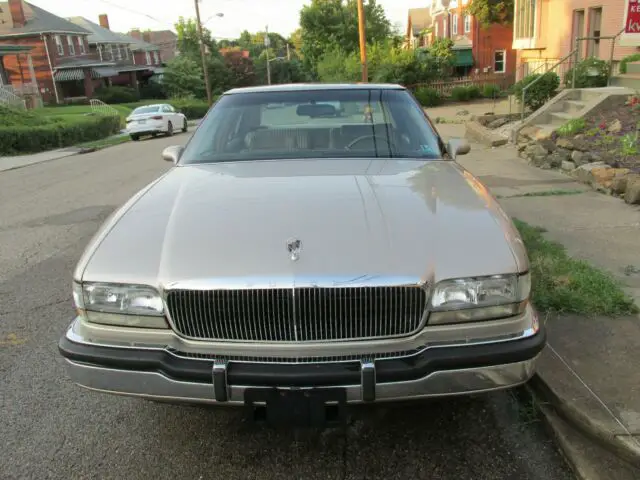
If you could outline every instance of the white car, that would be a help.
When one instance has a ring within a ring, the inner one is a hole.
[[[136,108],[126,119],[126,131],[130,136],[132,140],[137,141],[141,136],[148,135],[156,136],[156,134],[163,133],[170,137],[177,130],[181,130],[186,133],[188,129],[188,123],[185,115],[175,110],[175,108],[168,104],[155,104]]]

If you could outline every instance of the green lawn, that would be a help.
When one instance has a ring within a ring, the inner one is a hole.
[[[31,110],[33,113],[40,116],[53,117],[62,117],[70,115],[84,115],[92,112],[91,105],[71,105],[69,106],[48,106],[43,108]],[[131,113],[131,109],[123,105],[109,105],[118,111],[121,117],[125,118]]]
[[[562,245],[548,240],[543,236],[545,230],[514,219],[515,224],[521,235],[529,255],[532,280],[532,302],[541,313],[555,312],[560,313],[564,312],[594,316],[599,315],[615,316],[636,313],[638,309],[633,300],[625,294],[620,283],[609,274],[594,267],[585,261],[573,259],[566,252]]]

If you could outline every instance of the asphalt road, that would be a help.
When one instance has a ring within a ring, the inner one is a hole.
[[[572,477],[529,400],[519,391],[388,408],[377,407],[356,411],[347,428],[320,432],[271,430],[243,422],[242,413],[235,410],[169,406],[85,391],[68,381],[57,348],[58,339],[73,316],[70,289],[71,272],[86,243],[109,213],[144,185],[171,166],[160,159],[162,147],[187,140],[186,135],[127,144],[90,154],[75,156],[0,173],[0,479],[263,479],[519,479],[565,480]]]

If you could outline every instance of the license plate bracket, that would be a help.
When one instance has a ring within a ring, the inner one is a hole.
[[[258,422],[263,421],[272,426],[303,427],[319,428],[342,425],[346,422],[346,390],[338,388],[318,389],[250,389],[245,390],[244,401],[250,419]]]

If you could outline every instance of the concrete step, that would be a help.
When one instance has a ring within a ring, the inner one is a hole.
[[[627,74],[639,73],[640,75],[640,61],[636,61],[638,62],[633,62],[627,63]]]
[[[626,87],[635,90],[640,90],[640,73],[628,73],[615,76],[611,78],[611,86]]]
[[[582,101],[574,100],[567,100],[563,102],[563,112],[571,114],[576,114],[582,111],[586,107],[586,102]]]
[[[576,115],[571,114],[563,112],[554,112],[549,115],[549,123],[552,125],[561,125],[574,118],[576,118]]]
[[[598,91],[598,89],[580,89],[579,91],[578,100],[587,103],[597,99],[597,98],[602,96],[602,92]]]

